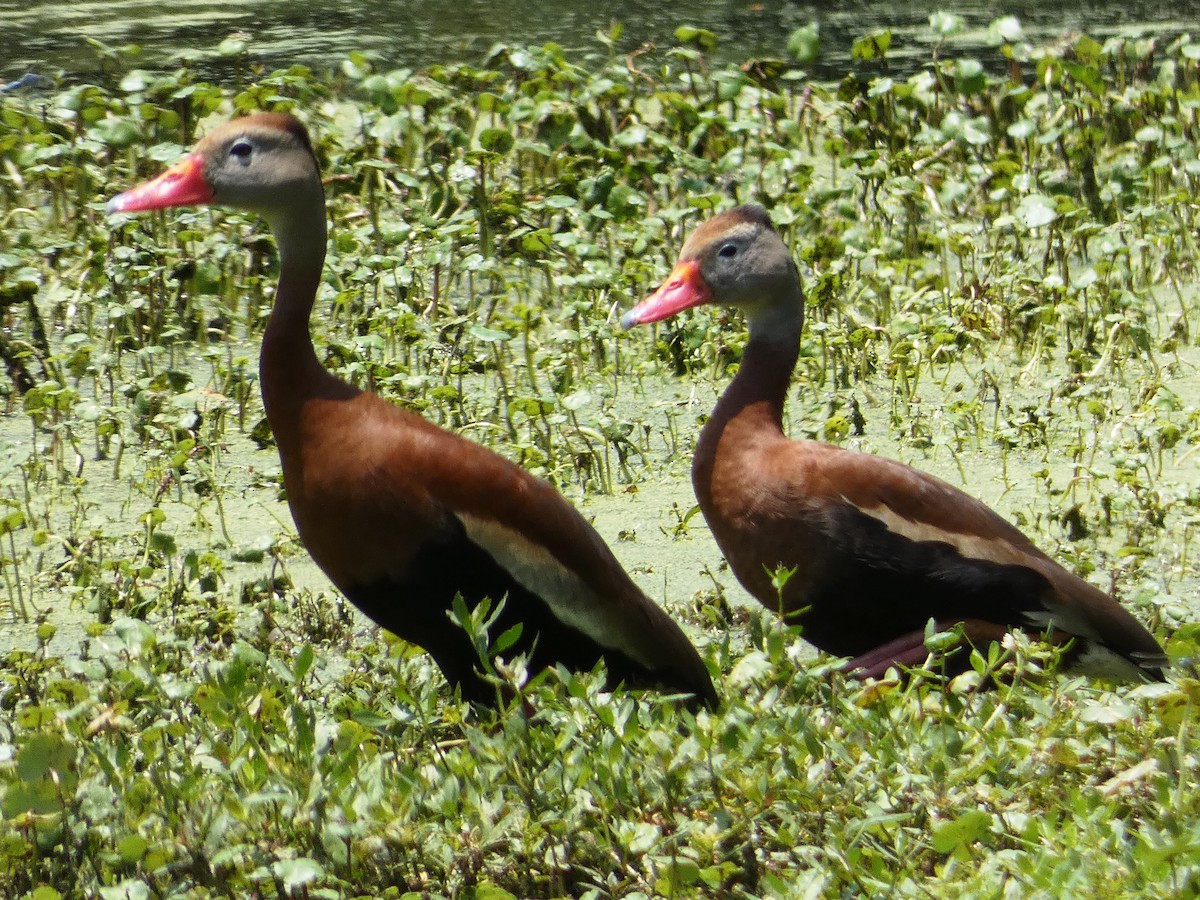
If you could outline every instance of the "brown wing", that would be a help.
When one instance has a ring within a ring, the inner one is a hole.
[[[1155,638],[1114,599],[1061,567],[1034,546],[1025,535],[985,505],[943,481],[897,462],[816,442],[778,441],[765,448],[756,461],[756,487],[744,491],[755,500],[740,519],[748,527],[731,530],[728,554],[744,556],[738,575],[757,583],[756,597],[763,598],[764,575],[754,575],[753,568],[798,565],[783,607],[790,612],[808,608],[801,621],[811,642],[834,653],[856,656],[922,627],[931,618],[940,621],[976,620],[1012,627],[1060,630],[1089,640],[1094,661],[1081,654],[1081,664],[1093,671],[1130,676],[1130,665],[1144,677],[1157,677],[1165,659]]]
[[[641,684],[653,680],[715,704],[717,698],[704,664],[680,628],[635,585],[592,526],[548,484],[496,454],[365,393],[348,402],[334,402],[312,412],[322,427],[304,443],[306,456],[295,478],[285,471],[290,500],[304,544],[335,583],[377,623],[428,648],[448,676],[463,648],[445,614],[457,592],[472,606],[484,597],[508,599],[498,630],[521,621],[526,632],[514,650],[533,652],[535,664],[590,669],[602,655],[612,674]]]

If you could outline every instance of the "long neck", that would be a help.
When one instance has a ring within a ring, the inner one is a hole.
[[[280,256],[280,277],[274,305],[265,331],[260,358],[260,376],[266,413],[273,429],[278,431],[287,412],[313,394],[324,379],[330,378],[317,359],[309,331],[309,320],[319,284],[325,256],[326,232],[324,200],[318,192],[300,214],[279,215],[270,222]]]
[[[761,439],[782,438],[782,413],[792,372],[799,354],[799,340],[803,316],[802,300],[794,303],[775,304],[757,311],[749,320],[750,339],[737,374],[720,398],[709,420],[701,431],[693,466],[693,478],[698,492],[707,491],[712,471],[718,456],[736,449],[756,447]]]

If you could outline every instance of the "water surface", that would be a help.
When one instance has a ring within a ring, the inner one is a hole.
[[[931,37],[927,23],[932,10],[951,9],[964,17],[969,27],[954,49],[970,51],[985,46],[987,23],[1000,15],[1016,15],[1035,42],[1075,30],[1100,38],[1122,33],[1175,34],[1200,27],[1200,3],[1163,0],[1102,0],[1071,4],[1048,4],[1023,0],[1004,4],[967,0],[950,4],[924,0],[903,4],[874,0],[828,3],[733,0],[682,0],[675,2],[544,0],[329,0],[319,3],[277,1],[195,0],[185,5],[141,0],[72,3],[67,0],[0,0],[0,76],[9,81],[31,69],[78,78],[97,71],[97,55],[88,37],[116,47],[136,42],[142,49],[141,64],[148,68],[173,67],[181,58],[194,61],[211,76],[220,78],[232,64],[217,56],[216,47],[229,33],[242,32],[249,38],[252,60],[273,69],[299,62],[324,72],[354,50],[371,51],[389,68],[452,61],[476,62],[496,43],[539,44],[554,40],[576,54],[604,50],[594,35],[616,21],[626,26],[619,47],[627,52],[645,43],[670,44],[675,27],[687,23],[713,30],[722,38],[718,54],[737,62],[753,56],[785,57],[787,36],[803,23],[818,22],[822,30],[822,58],[813,70],[819,77],[840,78],[851,64],[849,50],[854,39],[876,28],[893,29],[893,54],[900,67],[919,65],[928,59]]]

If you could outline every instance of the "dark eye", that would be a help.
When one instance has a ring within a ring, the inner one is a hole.
[[[718,254],[720,257],[731,258],[737,255],[738,251],[738,246],[733,243],[727,243],[719,249]]]
[[[232,144],[229,150],[230,155],[244,161],[248,161],[253,152],[253,146],[250,141],[243,139],[239,139]]]

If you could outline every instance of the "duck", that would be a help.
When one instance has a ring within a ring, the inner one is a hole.
[[[715,707],[718,701],[706,664],[678,624],[634,583],[596,530],[553,486],[494,452],[331,374],[320,362],[310,334],[310,321],[324,266],[327,239],[326,202],[318,161],[306,126],[292,113],[265,112],[229,120],[211,129],[186,156],[157,177],[111,198],[109,214],[211,204],[249,212],[266,221],[279,254],[278,285],[260,348],[260,382],[265,413],[278,449],[286,498],[301,544],[336,588],[372,622],[428,652],[449,683],[469,702],[498,708],[511,700],[481,669],[480,655],[468,632],[450,617],[459,596],[471,611],[490,601],[488,635],[492,643],[503,637],[506,657],[524,654],[531,673],[561,665],[570,671],[590,671],[603,659],[611,685],[658,688],[686,696],[693,704]]]
[[[821,651],[847,659],[845,669],[861,678],[880,678],[893,666],[904,672],[925,663],[927,627],[958,634],[957,646],[982,648],[1018,630],[1064,645],[1064,662],[1072,670],[1121,682],[1163,681],[1167,658],[1155,637],[1114,598],[1053,561],[1022,532],[983,503],[942,480],[894,460],[814,440],[792,440],[783,431],[783,412],[790,381],[799,353],[805,301],[800,272],[764,207],[747,203],[709,218],[691,232],[664,284],[622,316],[623,328],[662,321],[693,307],[713,304],[741,311],[748,328],[748,341],[739,367],[699,434],[690,473],[697,503],[732,573],[751,596],[801,630],[801,636]],[[970,654],[958,653],[957,671],[965,671]]]

